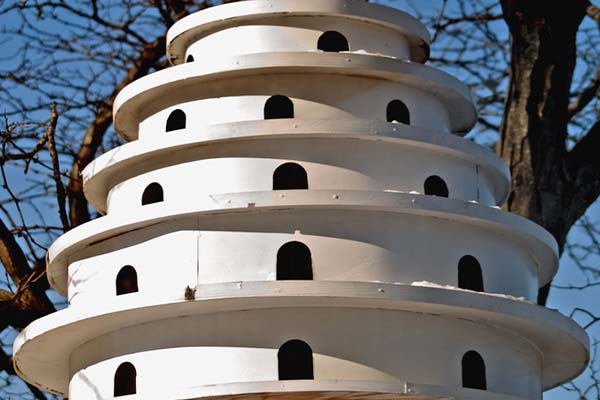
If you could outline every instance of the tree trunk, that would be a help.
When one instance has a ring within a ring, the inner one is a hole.
[[[507,205],[508,210],[530,219],[546,228],[554,235],[562,252],[569,229],[585,210],[572,210],[574,186],[566,144],[569,115],[570,90],[576,62],[576,34],[585,15],[588,4],[588,0],[502,0],[504,18],[509,28],[512,40],[510,82],[497,152],[508,164],[512,173],[512,188]],[[546,304],[549,287],[540,289],[537,303]]]

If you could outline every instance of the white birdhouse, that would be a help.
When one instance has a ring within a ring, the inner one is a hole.
[[[15,370],[32,385],[77,400],[124,398],[139,399],[423,399],[540,400],[542,391],[571,379],[585,368],[589,342],[584,331],[568,318],[535,304],[538,288],[551,280],[558,266],[558,247],[550,234],[527,219],[499,210],[510,190],[510,173],[504,162],[488,150],[462,138],[478,120],[468,86],[456,79],[423,63],[428,59],[430,37],[425,25],[396,9],[357,0],[251,0],[213,7],[182,19],[170,29],[167,39],[167,57],[174,66],[140,79],[123,89],[114,104],[114,127],[129,143],[100,156],[82,172],[87,199],[104,216],[68,232],[56,241],[46,256],[50,284],[69,299],[69,307],[34,322],[18,336],[14,348]]]

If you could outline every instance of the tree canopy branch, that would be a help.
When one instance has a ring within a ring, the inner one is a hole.
[[[597,97],[600,92],[600,68],[589,84],[578,96],[573,103],[569,104],[569,119],[573,118],[578,113],[586,107],[593,99]],[[590,4],[587,8],[586,11],[587,16],[593,19],[598,25],[600,30],[600,8]]]
[[[574,213],[571,217],[574,223],[597,198],[600,194],[600,159],[597,154],[597,151],[600,146],[600,121],[598,121],[574,147],[568,154],[567,167],[571,174],[572,199],[569,208]]]
[[[75,227],[90,220],[87,201],[83,192],[83,184],[81,178],[81,171],[93,160],[106,132],[112,124],[112,106],[117,95],[125,86],[148,73],[150,69],[154,67],[165,53],[165,35],[146,45],[117,87],[99,107],[92,121],[83,135],[82,143],[74,159],[70,174],[70,178],[67,190],[69,196],[70,226]]]

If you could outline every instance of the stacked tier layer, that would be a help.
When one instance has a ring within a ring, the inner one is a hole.
[[[429,34],[419,22],[400,11],[358,0],[252,0],[215,7],[182,19],[168,32],[168,58],[176,65],[138,80],[121,91],[114,108],[115,128],[131,142],[99,157],[82,173],[89,202],[105,216],[72,230],[56,241],[47,253],[48,277],[53,287],[68,298],[70,307],[35,322],[16,338],[15,369],[32,384],[74,400],[119,398],[186,399],[212,398],[293,399],[541,399],[541,392],[576,376],[587,364],[588,341],[584,331],[568,318],[534,304],[538,288],[550,281],[557,269],[557,246],[550,234],[532,222],[498,209],[510,191],[509,169],[494,153],[460,137],[477,122],[469,89],[456,79],[422,64],[428,57]]]

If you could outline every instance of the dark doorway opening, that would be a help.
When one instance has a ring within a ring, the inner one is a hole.
[[[130,265],[126,265],[120,269],[117,275],[116,282],[116,294],[117,296],[126,294],[131,293],[138,292],[138,284],[137,273],[134,267]]]
[[[313,280],[312,262],[312,258],[310,250],[305,244],[297,241],[292,241],[282,245],[277,254],[277,266],[276,270],[277,280]]]
[[[148,185],[145,189],[142,195],[142,206],[146,205],[160,202],[164,201],[164,195],[162,186],[155,182]]]
[[[395,122],[410,125],[410,113],[406,105],[402,101],[398,100],[393,100],[388,104],[386,112],[387,122]]]
[[[484,291],[483,278],[480,264],[476,258],[470,255],[466,255],[459,260],[458,269],[458,284],[459,288],[482,292]]]
[[[475,351],[469,351],[462,357],[462,379],[463,387],[482,390],[487,390],[486,375],[486,369],[484,361],[480,354]]]
[[[118,367],[114,377],[114,397],[121,396],[136,394],[136,375],[137,375],[135,367],[130,362],[125,362]]]
[[[311,347],[306,343],[300,340],[295,339],[287,342],[280,347],[278,354],[278,364],[279,380],[291,380],[314,379],[313,372],[313,357]]]
[[[264,119],[277,119],[294,118],[294,106],[292,101],[288,97],[280,95],[274,95],[267,100],[264,107]]]
[[[424,190],[426,195],[436,196],[441,197],[449,197],[449,191],[447,186],[444,180],[440,177],[436,175],[432,175],[427,178],[424,184]]]
[[[326,31],[319,37],[317,47],[320,50],[327,52],[336,52],[349,51],[349,45],[346,37],[339,32],[335,31]]]
[[[180,109],[175,109],[177,110],[172,111],[169,116],[167,120],[166,127],[166,132],[169,132],[177,130],[186,129],[186,116],[185,112]]]
[[[308,179],[307,174],[304,168],[298,164],[294,163],[286,163],[279,166],[275,171],[273,175],[273,190],[297,190],[308,189]]]

